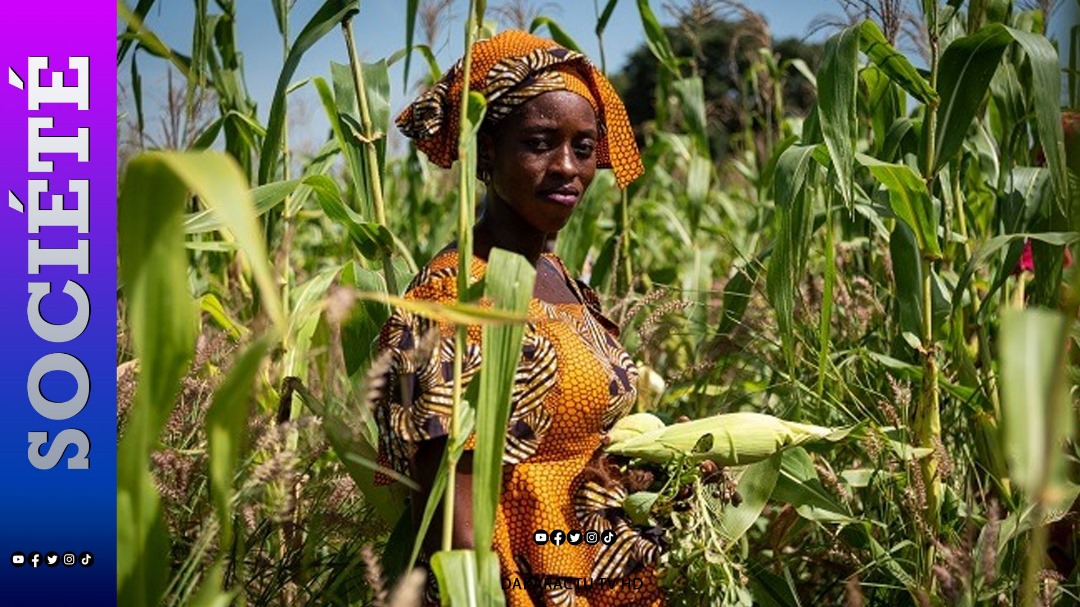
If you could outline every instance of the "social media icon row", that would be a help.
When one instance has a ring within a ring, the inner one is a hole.
[[[534,535],[534,544],[543,545],[550,543],[557,546],[567,543],[577,546],[583,542],[589,545],[595,545],[601,542],[607,545],[614,544],[617,535],[611,530],[600,532],[593,530],[581,531],[572,529],[569,533],[556,529],[549,532],[545,530],[535,530]]]
[[[73,567],[77,563],[84,567],[88,567],[93,564],[94,558],[91,552],[83,552],[78,556],[73,552],[66,552],[62,555],[51,551],[43,555],[39,552],[30,552],[28,555],[17,551],[11,554],[11,564],[15,567],[21,567],[28,564],[33,568],[37,568],[43,565],[50,567],[56,567],[62,563],[65,567]]]

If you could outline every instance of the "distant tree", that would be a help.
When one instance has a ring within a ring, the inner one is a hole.
[[[745,76],[760,57],[760,49],[769,48],[777,62],[792,59],[802,59],[814,70],[820,60],[823,47],[791,38],[773,41],[766,22],[756,13],[742,8],[732,11],[715,10],[717,3],[691,3],[690,8],[673,12],[678,23],[665,29],[675,55],[688,59],[684,75],[698,74],[703,81],[711,147],[715,159],[720,159],[731,149],[733,137],[749,128],[757,133],[769,123],[762,115],[771,111],[770,86],[758,86],[765,98],[760,98],[745,81]],[[644,43],[630,54],[622,70],[613,76],[613,82],[622,95],[632,122],[637,129],[656,118],[656,89],[662,68]],[[783,74],[781,91],[785,116],[805,116],[816,97],[813,87],[796,69],[790,68]],[[740,19],[725,19],[724,15],[737,15]]]

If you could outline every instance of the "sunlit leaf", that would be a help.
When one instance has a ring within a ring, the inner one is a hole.
[[[1070,433],[1071,419],[1063,373],[1059,369],[1064,363],[1062,358],[1064,319],[1059,312],[1033,308],[1021,311],[1011,310],[1002,315],[1000,346],[1001,367],[1003,447],[1009,464],[1011,478],[1031,496],[1047,480],[1056,479],[1062,471],[1063,458],[1058,455],[1064,439]]]
[[[944,50],[939,63],[938,89],[941,95],[941,101],[937,114],[933,172],[950,161],[959,150],[976,115],[1004,52],[1012,39],[1007,29],[999,23],[982,28],[974,34],[957,39]]]
[[[219,548],[224,555],[230,551],[233,540],[233,480],[245,442],[252,386],[256,374],[273,341],[265,337],[254,342],[237,358],[222,383],[215,392],[206,416],[206,429],[209,460],[209,484],[211,496],[221,528],[219,536]]]
[[[881,162],[871,157],[861,154],[857,156],[861,165],[867,167],[874,176],[888,190],[890,206],[897,217],[901,220],[913,231],[921,253],[924,257],[936,258],[942,255],[937,233],[938,225],[935,210],[925,183],[913,169],[906,165]]]
[[[719,518],[720,531],[729,542],[734,542],[741,538],[760,516],[775,488],[784,456],[782,451],[767,459],[748,466],[739,476],[737,491],[742,500],[737,506],[731,503],[726,504],[721,511]]]
[[[473,524],[477,562],[481,568],[479,589],[484,604],[491,604],[502,591],[498,577],[485,577],[490,569],[489,561],[495,563],[494,571],[498,571],[498,561],[491,549],[495,520],[503,479],[503,454],[510,410],[512,391],[521,354],[524,324],[484,326],[482,340],[482,365],[478,381],[480,386],[476,404],[476,441],[473,459]],[[523,256],[496,248],[490,252],[485,277],[485,293],[496,309],[525,315],[531,300],[536,271]]]
[[[546,27],[550,35],[551,39],[566,48],[578,52],[582,52],[580,47],[566,31],[554,20],[549,17],[544,16],[540,16],[533,19],[529,26],[529,32],[534,33],[541,27]]]
[[[861,49],[872,62],[908,93],[922,102],[928,104],[936,104],[938,100],[938,95],[904,55],[891,46],[875,22],[871,20],[864,20],[859,27],[860,43]]]
[[[147,465],[151,449],[173,406],[181,378],[193,354],[196,334],[196,308],[187,288],[187,272],[180,218],[187,192],[184,182],[154,155],[144,155],[129,161],[118,205],[118,238],[120,271],[135,354],[140,362],[140,375],[134,402],[117,457],[117,588],[119,600],[128,605],[149,606],[158,604],[167,584],[168,562],[157,557],[170,549],[158,494]]]
[[[850,206],[853,198],[854,144],[857,133],[856,115],[857,77],[859,42],[859,26],[851,26],[830,38],[825,45],[824,55],[818,76],[818,102],[817,113],[825,143],[829,151],[838,186],[846,205]]]
[[[359,10],[359,0],[326,0],[305,26],[290,47],[283,67],[278,78],[267,124],[267,134],[261,150],[258,174],[258,184],[271,182],[281,155],[282,135],[285,123],[285,92],[303,56],[309,48],[324,36],[338,26],[346,16]]]

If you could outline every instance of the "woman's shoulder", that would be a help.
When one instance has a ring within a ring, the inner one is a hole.
[[[459,267],[459,253],[455,246],[450,245],[439,252],[427,263],[420,270],[407,287],[405,297],[413,299],[436,300],[437,301],[457,299],[457,279]],[[474,256],[470,265],[470,273],[474,280],[482,276],[486,264],[480,259]]]

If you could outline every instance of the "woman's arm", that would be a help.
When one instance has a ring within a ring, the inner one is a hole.
[[[472,517],[472,451],[464,451],[459,460],[455,474],[454,525],[452,537],[452,549],[471,549],[474,545]],[[414,472],[414,479],[422,488],[412,496],[412,516],[414,528],[418,530],[446,445],[446,436],[418,443],[411,467]],[[442,533],[443,509],[441,501],[433,518],[424,542],[425,553],[431,554],[442,549]]]

